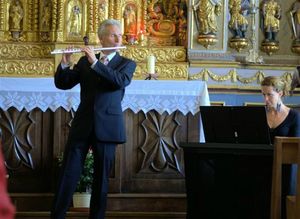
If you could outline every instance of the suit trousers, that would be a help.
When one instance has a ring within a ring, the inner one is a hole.
[[[69,208],[72,200],[72,196],[76,188],[84,163],[85,158],[89,149],[93,149],[94,163],[94,170],[90,208],[89,219],[104,219],[105,215],[106,206],[110,172],[114,162],[116,145],[115,143],[100,142],[96,140],[94,135],[91,140],[85,141],[73,141],[69,139],[66,148],[62,165],[57,189],[51,214],[51,219],[64,219],[67,211]]]

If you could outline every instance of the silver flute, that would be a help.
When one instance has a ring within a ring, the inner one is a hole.
[[[79,53],[84,52],[79,48],[75,48],[71,49],[56,49],[52,51],[51,52],[52,55],[58,54],[75,53]],[[125,49],[127,47],[125,46],[121,46],[117,47],[97,47],[93,48],[93,51],[111,50]]]

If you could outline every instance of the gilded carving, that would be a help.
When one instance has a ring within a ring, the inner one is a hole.
[[[151,54],[153,54],[156,58],[158,62],[186,62],[186,50],[182,47],[172,47],[162,48],[164,49],[157,47],[137,47],[133,46],[135,47],[127,47],[127,49],[121,50],[121,54],[129,58],[133,58],[135,60],[139,62],[141,62],[145,61],[147,57]]]
[[[266,75],[263,71],[258,71],[253,75],[249,77],[243,77],[239,75],[238,74],[235,69],[230,70],[227,74],[223,75],[219,75],[214,73],[206,68],[203,68],[201,72],[189,77],[190,80],[199,80],[208,81],[209,78],[217,82],[224,82],[230,80],[234,83],[238,81],[242,83],[243,84],[248,84],[253,83],[256,81],[257,84],[260,84]],[[280,76],[287,80],[285,81],[291,82],[292,80],[292,73],[288,72],[286,72]]]
[[[5,4],[4,0],[0,0],[0,30],[1,32],[5,30],[5,21],[4,23],[5,19]]]
[[[3,59],[25,59],[31,58],[35,59],[42,58],[52,58],[50,54],[50,52],[53,48],[49,45],[39,44],[41,45],[21,44],[15,44],[11,43],[7,44],[3,43],[0,46],[0,58]]]
[[[188,78],[188,67],[187,63],[183,63],[169,64],[161,63],[163,64],[157,64],[155,67],[155,72],[157,72],[159,80],[172,80],[170,79],[177,80],[187,80]],[[146,63],[139,63],[134,74],[134,79],[145,79],[147,70],[147,66]]]
[[[164,1],[152,0],[148,2],[147,11],[148,9],[147,31],[149,34],[148,39],[149,37],[149,45],[173,46],[177,44],[175,43],[185,43],[183,34],[185,34],[182,28],[185,24],[186,15],[185,10],[186,12],[186,3],[183,1],[174,1],[172,0],[168,1]],[[176,39],[177,37],[181,39],[177,42]]]
[[[41,61],[23,60],[0,60],[0,75],[3,76],[22,76],[20,75],[27,76],[52,76],[54,71],[54,65],[52,61],[47,61],[39,60]]]
[[[154,111],[150,111],[146,116],[145,120],[141,124],[141,125],[145,133],[145,138],[143,141],[143,145],[139,147],[140,151],[142,154],[142,162],[139,171],[143,171],[162,172],[166,172],[172,170],[182,174],[183,170],[181,169],[180,160],[179,154],[180,148],[176,140],[176,134],[178,129],[180,125],[177,119],[179,113],[175,113],[172,117],[165,113],[161,115]]]

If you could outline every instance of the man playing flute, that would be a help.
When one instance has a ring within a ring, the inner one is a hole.
[[[121,56],[115,49],[101,51],[100,54],[95,55],[93,48],[89,46],[86,46],[81,49],[85,54],[71,70],[70,65],[72,53],[63,53],[61,62],[57,68],[54,78],[56,87],[60,89],[70,89],[80,83],[81,90],[80,95],[81,99],[80,104],[73,120],[66,145],[57,189],[51,214],[51,219],[63,219],[70,205],[72,196],[77,184],[87,154],[90,148],[93,150],[94,160],[94,170],[92,190],[90,206],[89,219],[104,219],[106,206],[109,176],[114,161],[116,144],[123,144],[126,140],[124,122],[121,104],[126,87],[130,84],[137,64],[133,61]],[[101,23],[97,33],[102,47],[119,47],[122,43],[121,25],[118,21],[110,19]]]

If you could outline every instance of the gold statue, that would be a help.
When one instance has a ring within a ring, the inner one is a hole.
[[[300,41],[300,0],[296,0],[294,3],[290,12],[291,16],[292,25],[293,29],[293,33],[296,41]]]
[[[247,20],[243,14],[243,11],[241,5],[241,0],[229,0],[229,9],[231,17],[228,25],[230,29],[233,33],[234,34],[233,38],[245,38],[245,36],[247,29],[248,25],[248,21]]]
[[[21,29],[21,21],[22,21],[24,16],[24,12],[21,4],[19,0],[15,0],[11,6],[10,5],[9,12],[9,16],[10,20],[9,25],[9,29],[12,31],[20,31]]]
[[[78,35],[80,33],[81,27],[81,10],[79,6],[75,4],[72,8],[70,14],[69,20],[70,24],[70,33],[76,35]]]
[[[196,23],[198,28],[199,34],[211,34],[216,35],[218,29],[217,27],[217,23],[216,16],[219,16],[221,12],[221,6],[220,0],[199,0],[198,3],[193,6],[193,9],[195,13],[196,17]]]
[[[262,5],[263,28],[265,35],[265,42],[276,42],[276,35],[279,31],[280,30],[280,26],[279,21],[281,17],[281,8],[279,4],[274,0],[266,0]]]
[[[47,2],[46,2],[44,6],[42,12],[43,10],[41,21],[43,31],[44,30],[50,30],[50,26],[51,10],[51,3]]]
[[[124,19],[124,33],[127,34],[132,34],[136,35],[136,13],[132,5],[127,5],[125,8],[123,15]]]
[[[172,19],[176,19],[177,15],[178,17],[179,12],[178,1],[176,0],[171,0],[167,1],[164,1],[168,3],[167,6],[167,8],[165,8],[167,18]]]

